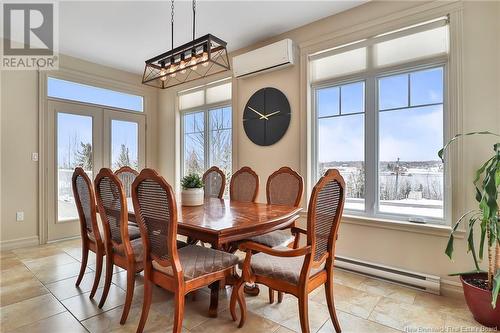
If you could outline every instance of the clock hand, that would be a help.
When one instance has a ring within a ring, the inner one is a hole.
[[[266,113],[266,117],[268,117],[268,118],[276,114],[280,113],[280,110],[274,112],[273,113],[267,114]],[[259,119],[264,119],[262,117]]]
[[[260,116],[262,117],[259,119],[264,119],[268,120],[267,116],[265,115],[264,115],[256,110],[249,106],[248,107],[248,108]]]

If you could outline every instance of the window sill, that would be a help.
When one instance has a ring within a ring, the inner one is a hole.
[[[374,228],[380,228],[415,233],[448,238],[451,231],[451,226],[445,226],[413,223],[409,222],[376,218],[351,215],[343,215],[342,219],[342,223],[358,225]],[[466,232],[459,229],[454,234],[455,239],[464,239]],[[302,213],[304,217],[307,217],[307,212],[303,211]]]

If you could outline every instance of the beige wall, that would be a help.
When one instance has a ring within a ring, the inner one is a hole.
[[[1,156],[0,161],[0,182],[1,186],[0,219],[0,244],[2,248],[24,244],[37,244],[39,232],[38,199],[38,162],[31,161],[31,153],[39,151],[38,93],[38,73],[34,71],[0,71],[1,78],[0,133]],[[131,84],[143,89],[140,76],[66,56],[61,56],[60,68],[71,69],[98,78],[115,80],[119,82]],[[146,153],[147,165],[155,167],[157,166],[157,100],[158,90],[148,89],[150,107],[147,121],[149,125],[146,141]],[[23,222],[16,222],[16,211],[24,211],[25,216]]]
[[[301,81],[299,64],[292,67],[243,79],[233,80],[233,99],[235,167],[250,166],[256,171],[264,182],[271,172],[284,165],[288,165],[304,174],[300,146],[306,139],[300,125],[305,111],[300,100],[300,94],[305,83]],[[422,229],[418,227],[406,228],[381,227],[370,221],[348,223],[346,219],[341,227],[337,254],[345,256],[429,274],[438,275],[449,281],[448,273],[471,269],[472,261],[465,253],[465,243],[462,238],[457,241],[455,263],[450,262],[443,253],[447,240],[447,231]],[[500,132],[500,60],[500,2],[463,2],[463,90],[463,131],[485,129]],[[277,87],[287,95],[292,108],[292,121],[286,134],[281,141],[271,147],[260,147],[253,144],[244,133],[241,120],[244,105],[253,92],[265,86]],[[283,38],[292,38],[297,44],[308,45],[311,41],[357,26],[369,26],[371,21],[383,18],[391,19],[399,13],[419,7],[425,10],[433,6],[422,2],[373,2],[310,24],[232,53],[231,56],[259,47]],[[178,87],[160,93],[159,106],[160,137],[159,150],[159,163],[161,172],[172,182],[178,182],[179,162],[177,152],[179,141],[178,116],[175,112],[175,97],[177,91],[191,86]],[[455,212],[463,212],[467,208],[474,207],[473,188],[470,184],[471,174],[490,153],[492,139],[472,139],[463,146],[463,163],[466,193],[456,193],[456,185],[454,195],[466,198],[464,207],[454,207]],[[264,201],[264,185],[259,194],[259,201]]]

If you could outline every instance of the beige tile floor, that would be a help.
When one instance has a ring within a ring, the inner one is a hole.
[[[120,326],[119,321],[125,297],[126,273],[120,269],[115,269],[112,286],[103,310],[96,307],[102,291],[102,282],[93,301],[88,298],[93,283],[95,258],[89,258],[89,267],[79,288],[74,285],[79,269],[81,257],[79,239],[41,246],[0,252],[0,332],[7,332],[124,332],[135,332],[140,314],[143,292],[143,277],[138,276],[133,303],[126,325]],[[474,322],[461,296],[450,297],[436,296],[343,271],[337,269],[335,281],[335,300],[338,316],[344,332],[483,332],[489,330]],[[268,304],[266,287],[262,287],[259,297],[247,297],[248,317],[245,327],[238,329],[236,323],[231,320],[228,308],[229,289],[221,291],[218,318],[208,318],[209,290],[205,289],[197,293],[196,298],[188,296],[183,324],[184,332],[214,333],[237,332],[265,332],[282,333],[300,331],[297,303],[294,297],[286,294],[282,304]],[[156,287],[145,332],[168,332],[172,329],[173,303],[171,295]],[[309,314],[311,332],[329,333],[334,331],[328,312],[323,290],[320,288],[310,295]]]

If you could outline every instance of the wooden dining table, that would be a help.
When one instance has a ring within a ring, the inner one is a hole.
[[[210,244],[213,248],[228,251],[235,250],[230,246],[236,242],[241,241],[253,236],[260,235],[276,230],[291,226],[299,217],[300,207],[277,205],[262,203],[252,203],[232,201],[228,199],[206,198],[204,204],[200,206],[183,206],[178,200],[178,234]],[[212,288],[209,314],[214,317],[217,315],[219,285],[215,284]],[[132,200],[128,198],[129,221],[135,221],[135,214],[133,210]]]

